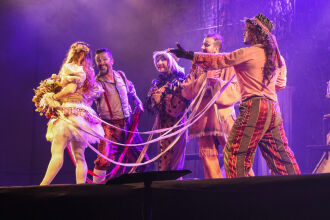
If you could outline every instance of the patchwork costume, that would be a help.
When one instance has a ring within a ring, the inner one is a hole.
[[[185,121],[185,117],[183,114],[188,105],[188,103],[186,99],[182,97],[180,85],[184,78],[184,74],[180,72],[181,73],[160,74],[158,79],[157,79],[152,82],[152,86],[148,93],[147,98],[147,109],[152,112],[158,115],[158,129],[164,128],[168,128],[174,126],[180,118],[184,116],[184,120],[180,121],[182,125]],[[160,158],[158,170],[162,171],[171,170],[179,170],[183,169],[185,156],[185,150],[186,144],[187,132],[186,132],[181,136],[176,144]],[[175,136],[169,138],[161,140],[160,143],[160,151],[163,152],[170,144],[177,137]],[[172,130],[176,131],[177,129]]]

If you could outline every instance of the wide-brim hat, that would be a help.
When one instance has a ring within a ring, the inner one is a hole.
[[[269,37],[273,42],[274,43],[277,56],[277,62],[279,67],[282,67],[283,65],[280,54],[277,42],[275,36],[270,32],[272,31],[274,26],[272,21],[264,15],[260,13],[258,15],[252,18],[249,18],[245,19],[245,22],[260,27],[262,33]]]
[[[248,23],[258,26],[267,34],[271,32],[273,30],[274,26],[272,21],[264,15],[260,13],[258,15],[252,18],[245,18],[245,22]]]

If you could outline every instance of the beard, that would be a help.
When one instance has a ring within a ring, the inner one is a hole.
[[[99,71],[100,75],[105,75],[109,73],[109,68],[101,69],[99,67]]]

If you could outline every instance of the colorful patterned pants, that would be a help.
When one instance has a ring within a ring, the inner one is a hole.
[[[240,113],[230,133],[224,152],[224,159],[226,174],[227,178],[241,177],[248,176],[248,172],[252,165],[257,146],[259,145],[260,150],[270,169],[272,174],[277,175],[282,175],[301,174],[293,153],[289,147],[287,139],[284,131],[282,119],[280,115],[279,108],[277,103],[262,97],[254,97],[243,102],[240,106]]]

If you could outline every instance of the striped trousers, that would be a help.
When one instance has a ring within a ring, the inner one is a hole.
[[[252,165],[257,146],[259,145],[262,154],[273,175],[283,175],[300,174],[299,167],[291,150],[288,145],[288,141],[285,135],[282,119],[279,111],[279,107],[277,103],[262,97],[253,97],[239,105],[240,112],[229,135],[229,137],[224,150],[224,159],[226,174],[227,178],[241,177],[248,176],[248,173]]]

